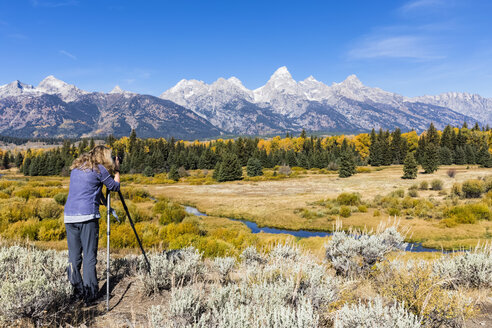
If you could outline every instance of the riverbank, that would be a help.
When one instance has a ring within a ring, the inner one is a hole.
[[[473,247],[478,243],[492,240],[492,221],[480,220],[473,224],[461,224],[449,227],[441,224],[443,209],[454,201],[449,196],[453,184],[489,175],[491,169],[475,168],[468,169],[464,166],[443,167],[433,174],[420,174],[416,180],[401,180],[402,168],[397,166],[376,169],[371,168],[370,172],[358,174],[347,179],[342,179],[332,174],[314,174],[310,173],[286,180],[253,182],[243,181],[206,185],[194,185],[183,183],[168,185],[145,185],[146,189],[157,197],[167,197],[179,203],[195,207],[211,216],[243,220],[256,223],[259,228],[265,227],[286,230],[298,230],[331,232],[337,219],[341,220],[344,228],[352,227],[360,229],[375,230],[382,221],[386,221],[395,214],[404,228],[409,230],[408,242],[418,243],[427,248],[452,250]],[[343,192],[358,193],[363,203],[373,204],[377,197],[386,199],[390,202],[397,202],[402,209],[375,207],[368,206],[364,211],[352,211],[349,217],[326,213],[332,210],[321,204],[327,200],[334,199]],[[409,189],[426,182],[428,186],[435,179],[442,180],[442,190],[416,190],[417,197],[408,197]],[[408,200],[418,203],[417,208],[423,214],[415,215],[404,215]],[[456,172],[453,178],[448,176],[447,171],[452,169]],[[460,204],[473,202],[477,200],[456,200]],[[398,196],[387,196],[393,194],[403,194],[403,198]]]

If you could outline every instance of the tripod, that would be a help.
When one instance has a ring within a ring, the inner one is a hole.
[[[106,196],[107,214],[107,268],[106,275],[107,273],[106,282],[106,310],[109,311],[110,280],[110,218],[111,214],[120,222],[115,210],[111,206],[111,195],[109,189]],[[134,224],[127,206],[122,195],[121,191],[118,191],[119,197],[121,201],[132,228],[145,260],[146,264],[146,270],[150,275],[150,263],[148,259],[145,251],[142,245],[141,241],[135,228]]]

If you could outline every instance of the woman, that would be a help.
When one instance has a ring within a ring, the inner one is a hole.
[[[104,200],[102,189],[103,183],[110,191],[119,191],[120,186],[119,165],[118,159],[113,161],[110,149],[104,146],[96,146],[89,152],[83,154],[72,163],[71,170],[69,192],[64,210],[64,219],[66,230],[69,255],[69,262],[67,270],[68,278],[74,289],[74,296],[78,299],[83,298],[88,304],[97,298],[98,288],[98,283],[96,271],[99,224],[99,206]],[[83,278],[81,277],[80,270],[83,261]]]

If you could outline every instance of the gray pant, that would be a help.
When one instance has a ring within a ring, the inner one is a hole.
[[[99,223],[99,219],[92,220],[79,223],[65,223],[67,238],[69,257],[69,261],[67,269],[68,279],[75,289],[76,293],[84,295],[88,298],[92,298],[96,296],[98,291],[98,283],[96,270],[97,258]],[[83,279],[79,273],[83,262]]]

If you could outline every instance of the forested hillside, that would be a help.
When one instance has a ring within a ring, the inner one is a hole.
[[[148,176],[160,173],[175,172],[178,168],[191,169],[215,169],[227,158],[229,165],[246,166],[251,158],[264,168],[271,168],[278,165],[307,168],[327,168],[331,170],[338,170],[344,158],[354,165],[370,165],[375,166],[397,164],[403,164],[407,153],[412,153],[427,172],[432,172],[438,165],[461,164],[477,164],[487,167],[492,166],[490,151],[492,144],[492,131],[488,129],[480,129],[477,125],[470,129],[465,125],[460,128],[448,126],[440,132],[431,124],[427,131],[419,135],[414,131],[403,133],[398,129],[391,131],[373,131],[369,134],[326,136],[308,136],[304,131],[297,137],[288,134],[283,138],[279,136],[269,139],[251,138],[223,139],[189,142],[172,139],[139,139],[134,130],[129,137],[116,138],[109,136],[106,142],[122,160],[122,173],[143,173]],[[25,175],[67,175],[73,159],[94,146],[94,140],[83,139],[77,144],[65,141],[63,146],[49,150],[34,150],[7,152],[0,153],[2,167],[18,166]]]

